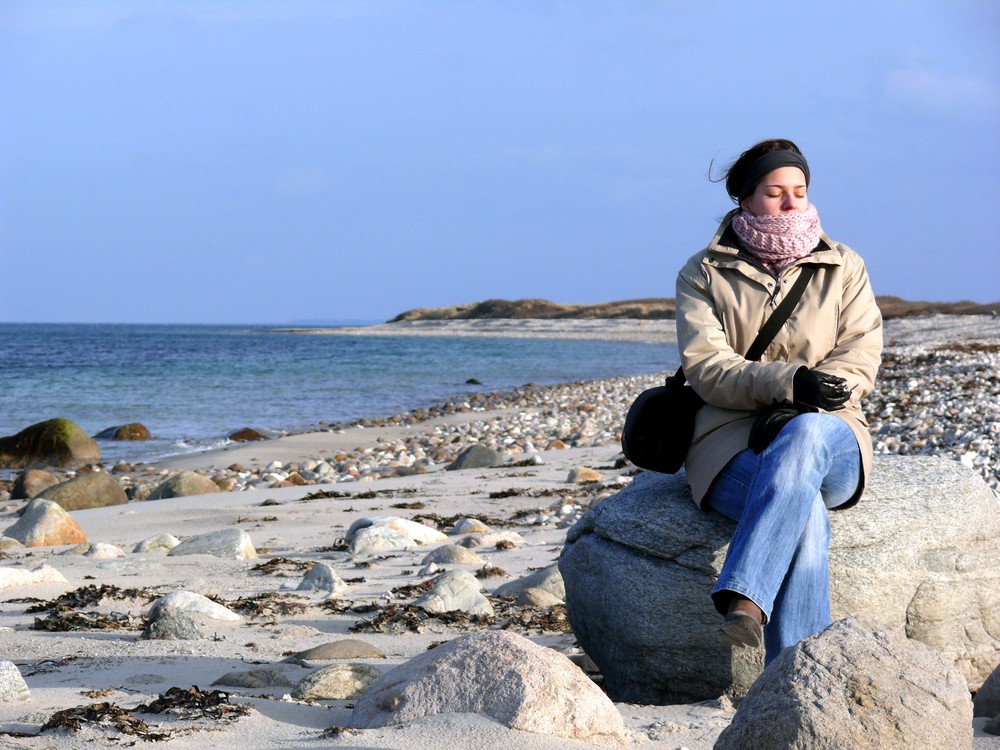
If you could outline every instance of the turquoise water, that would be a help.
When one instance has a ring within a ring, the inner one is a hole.
[[[676,368],[677,354],[674,345],[613,342],[446,337],[315,336],[267,331],[263,328],[213,326],[74,324],[0,324],[0,435],[11,435],[31,424],[54,417],[71,419],[92,435],[108,427],[129,422],[142,422],[156,439],[145,443],[100,441],[104,460],[146,460],[218,446],[232,430],[248,426],[265,431],[300,431],[318,427],[320,422],[339,423],[394,414],[474,392],[508,391],[529,382],[544,384],[667,371]],[[481,387],[464,384],[470,377],[481,381]]]

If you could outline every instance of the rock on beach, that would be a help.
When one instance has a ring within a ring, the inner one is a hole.
[[[933,649],[906,637],[902,631],[890,629],[867,617],[853,617],[836,622],[826,630],[784,650],[762,674],[739,705],[731,724],[720,734],[714,750],[784,750],[788,748],[849,748],[860,750],[901,747],[910,750],[972,750],[972,705],[967,684],[951,661]]]
[[[707,699],[726,692],[744,694],[762,670],[762,652],[752,649],[731,649],[715,636],[720,620],[708,595],[721,568],[734,523],[718,514],[699,512],[684,491],[684,476],[642,474],[628,488],[594,506],[569,532],[559,563],[566,590],[567,615],[580,644],[601,668],[610,695],[617,700],[657,704],[683,699]],[[869,489],[857,507],[830,513],[832,532],[830,552],[831,598],[833,617],[866,614],[944,653],[975,689],[1000,661],[1000,549],[1000,517],[997,500],[979,476],[957,463],[939,458],[877,457]],[[664,613],[669,613],[670,628],[663,627]]]
[[[86,542],[87,538],[83,530],[74,518],[56,503],[42,498],[34,498],[26,507],[24,513],[18,521],[4,531],[3,535],[16,540],[28,547],[56,546]]]
[[[507,631],[488,631],[460,636],[388,672],[357,700],[352,721],[356,727],[377,727],[404,723],[424,716],[443,713],[477,713],[485,715],[510,728],[578,740],[609,748],[625,748],[625,726],[619,711],[596,685],[565,656]]]

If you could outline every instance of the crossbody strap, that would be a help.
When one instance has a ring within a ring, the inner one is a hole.
[[[797,279],[791,290],[761,328],[757,336],[746,353],[745,358],[750,361],[758,360],[779,330],[785,323],[804,292],[816,269],[815,265],[803,265]]]
[[[744,357],[750,361],[757,361],[779,330],[785,323],[804,292],[806,287],[816,271],[816,265],[803,265],[796,281],[789,292],[763,325]],[[673,377],[680,379],[682,384],[686,378],[681,367]]]

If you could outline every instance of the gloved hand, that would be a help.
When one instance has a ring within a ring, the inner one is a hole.
[[[833,411],[841,409],[849,398],[852,389],[848,389],[844,378],[801,367],[796,372],[793,379],[793,391],[795,404],[818,408],[828,411]]]
[[[752,426],[747,447],[752,449],[754,453],[759,455],[777,436],[783,427],[793,418],[801,413],[796,406],[786,403],[781,403],[769,408],[758,415]]]

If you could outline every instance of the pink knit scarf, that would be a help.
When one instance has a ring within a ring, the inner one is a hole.
[[[744,210],[737,212],[731,220],[731,224],[745,249],[776,274],[795,261],[808,255],[819,243],[821,232],[820,222],[815,208],[811,203],[805,211],[785,214],[755,216]]]

